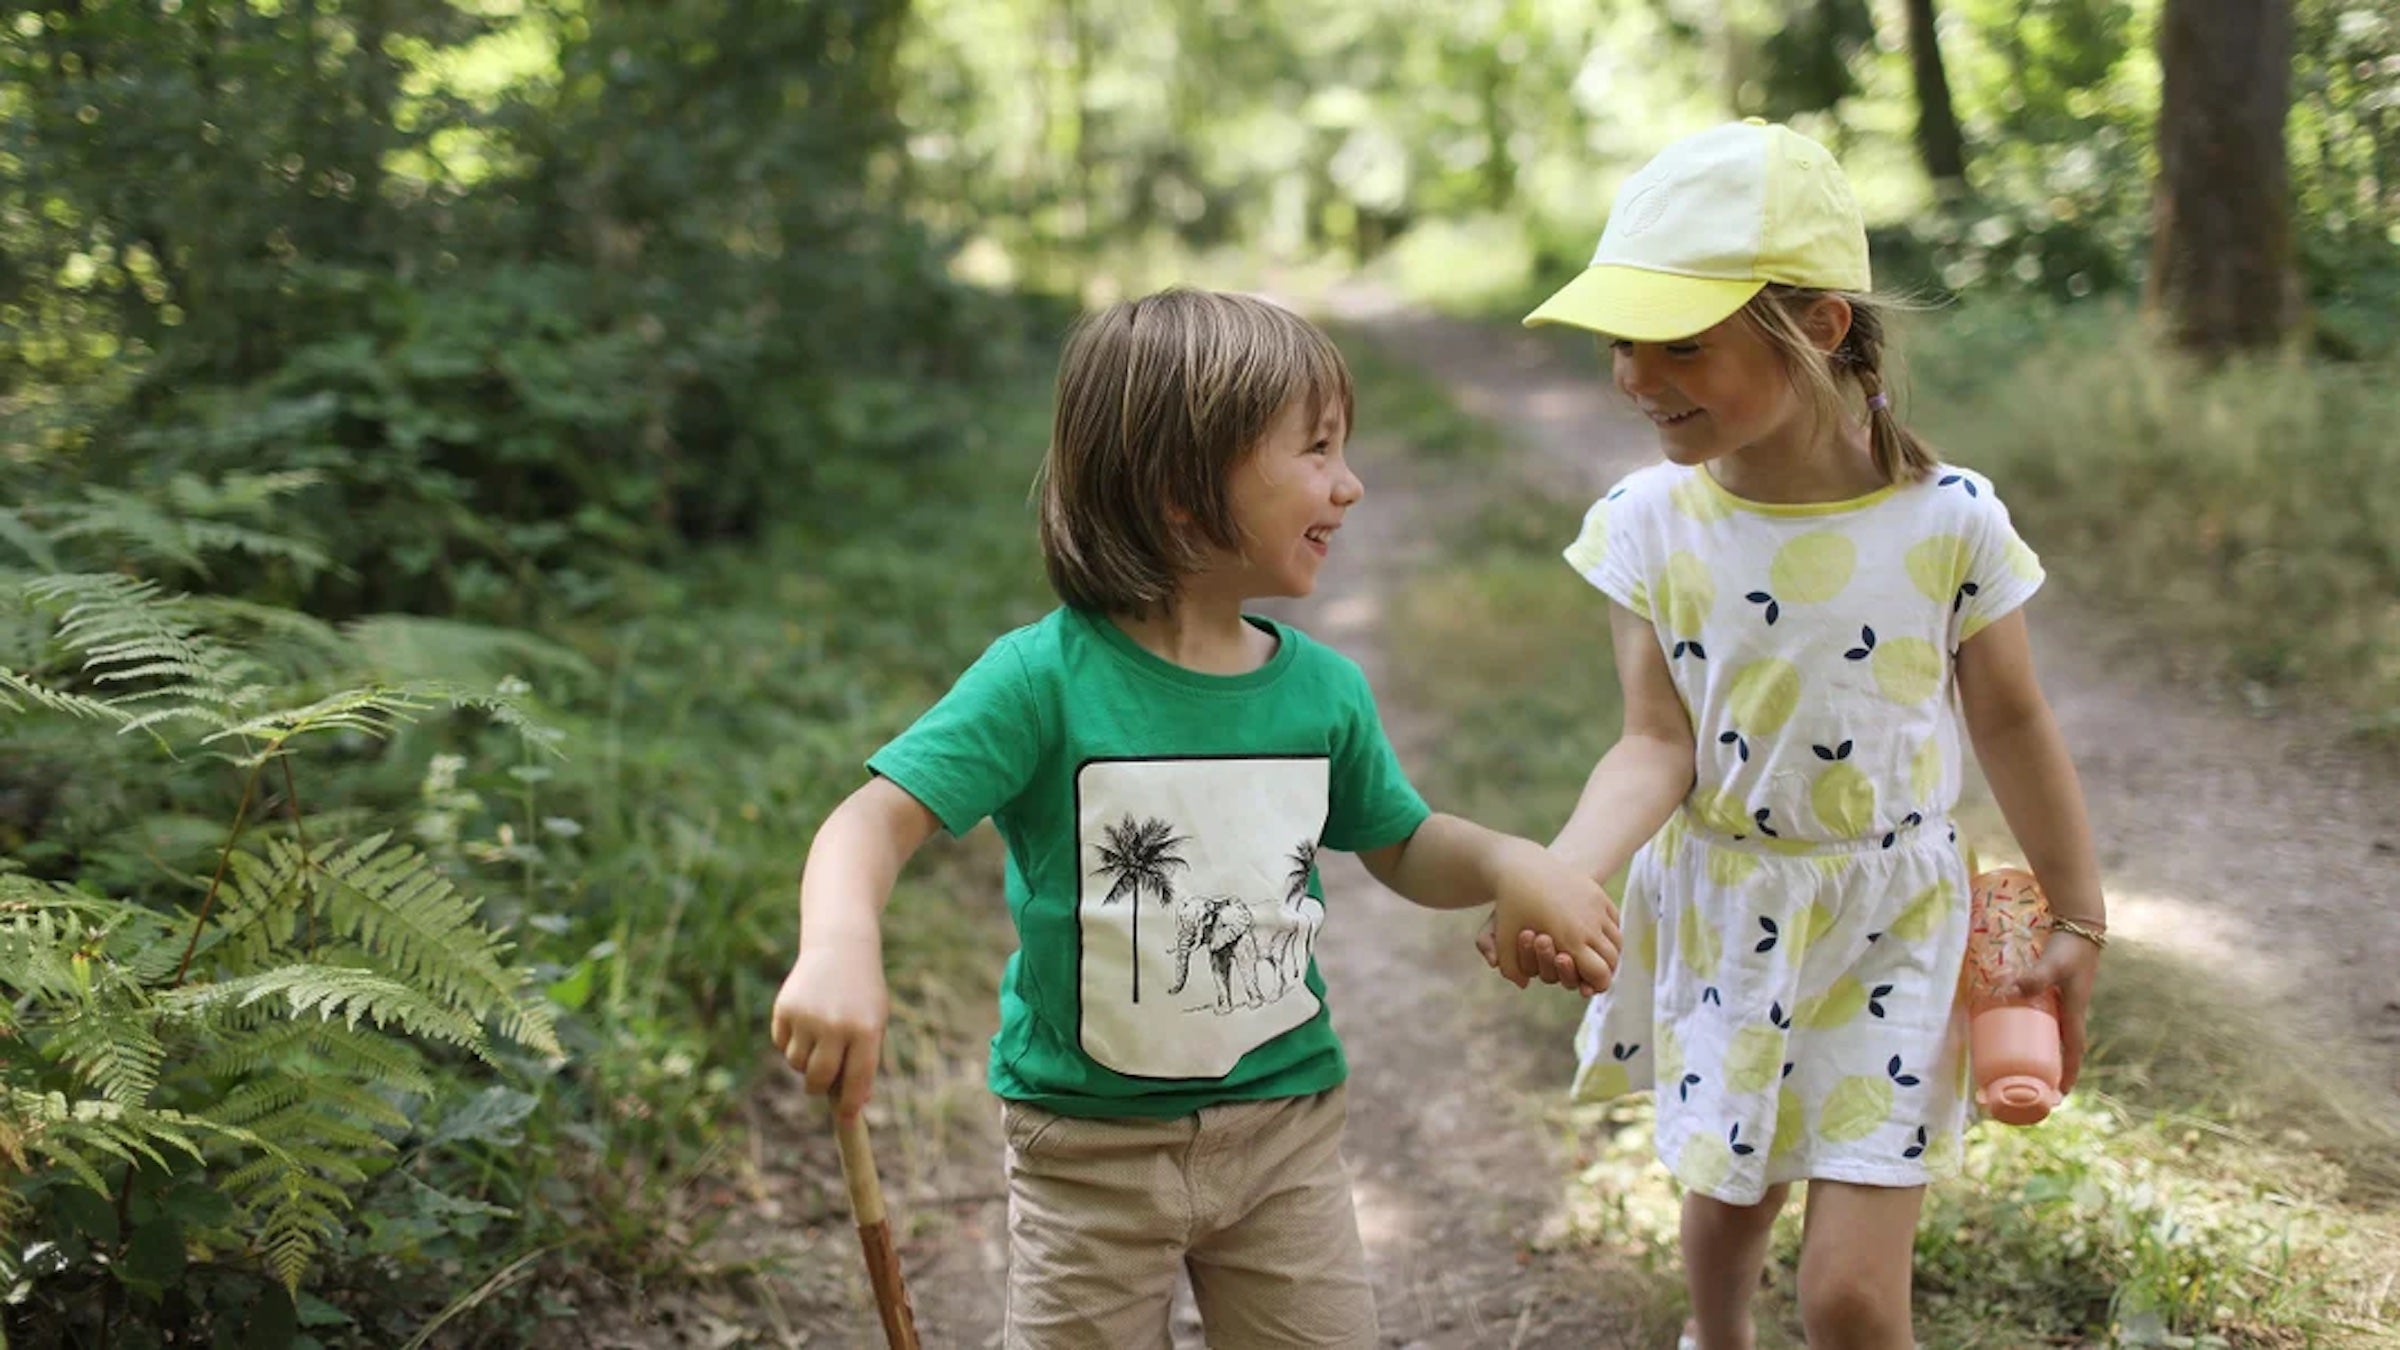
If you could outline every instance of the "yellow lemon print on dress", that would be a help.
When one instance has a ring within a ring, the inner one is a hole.
[[[1774,1140],[1770,1149],[1770,1157],[1781,1158],[1798,1149],[1806,1138],[1806,1128],[1804,1106],[1798,1093],[1787,1086],[1778,1093]]]
[[[1729,1046],[1724,1064],[1727,1083],[1735,1092],[1763,1092],[1779,1079],[1785,1042],[1784,1034],[1774,1026],[1751,1025],[1737,1033]]]
[[[1866,988],[1857,980],[1845,975],[1819,995],[1802,1001],[1794,1013],[1794,1022],[1801,1027],[1812,1031],[1831,1030],[1847,1025],[1865,1011],[1870,1000]]]
[[[1812,901],[1795,926],[1791,939],[1791,959],[1796,962],[1821,939],[1832,931],[1835,921],[1834,911],[1822,901]]]
[[[2005,552],[2005,564],[2013,575],[2023,581],[2039,581],[2043,574],[2038,556],[2022,539],[2012,538]]]
[[[1705,980],[1712,977],[1721,959],[1721,943],[1714,926],[1707,922],[1696,905],[1687,904],[1683,908],[1677,939],[1680,956],[1686,966],[1696,975]]]
[[[1654,918],[1646,918],[1640,923],[1635,945],[1635,954],[1641,967],[1649,971],[1657,971],[1658,965],[1659,928]]]
[[[1942,784],[1943,770],[1941,747],[1938,737],[1928,737],[1912,758],[1910,776],[1911,788],[1919,802],[1931,802]]]
[[[1598,568],[1607,557],[1609,501],[1605,499],[1594,504],[1585,516],[1578,536],[1565,552],[1566,559],[1577,571],[1588,574]]]
[[[1667,629],[1675,640],[1669,657],[1676,660],[1688,654],[1704,660],[1707,656],[1700,638],[1715,601],[1714,584],[1705,560],[1687,551],[1677,551],[1670,556],[1653,592],[1653,609],[1665,616]]]
[[[1637,579],[1632,585],[1626,603],[1629,610],[1645,620],[1656,622],[1654,611],[1647,584]]]
[[[1679,1039],[1671,1028],[1661,1027],[1655,1055],[1654,1082],[1662,1088],[1681,1081],[1684,1065],[1683,1048]]]
[[[1688,799],[1690,812],[1703,826],[1723,834],[1739,834],[1745,831],[1750,822],[1743,816],[1739,799],[1732,793],[1719,789],[1697,788]]]
[[[1938,690],[1944,667],[1940,649],[1927,640],[1912,637],[1880,638],[1872,625],[1861,625],[1857,642],[1845,651],[1846,660],[1866,663],[1882,695],[1896,703],[1913,704],[1922,702]]]
[[[1793,663],[1775,657],[1752,662],[1737,672],[1728,690],[1727,707],[1731,725],[1717,736],[1718,743],[1734,747],[1743,763],[1749,761],[1752,740],[1770,738],[1786,724],[1799,704],[1802,688],[1801,674]],[[1743,832],[1745,825],[1737,823],[1730,832]]]
[[[1952,908],[1955,894],[1952,883],[1945,878],[1917,894],[1892,922],[1887,931],[1903,942],[1918,942],[1930,937]]]
[[[1930,1140],[1922,1159],[1927,1170],[1936,1175],[1948,1175],[1956,1172],[1960,1162],[1960,1144],[1956,1133],[1946,1132]]]
[[[1585,1101],[1600,1101],[1626,1095],[1632,1090],[1630,1075],[1624,1064],[1616,1062],[1597,1062],[1587,1067],[1576,1089],[1577,1098]]]
[[[1732,1169],[1733,1151],[1730,1141],[1704,1129],[1689,1136],[1678,1154],[1673,1171],[1678,1181],[1691,1190],[1705,1193],[1714,1191],[1723,1185]]]
[[[1873,782],[1850,761],[1855,743],[1846,739],[1836,746],[1814,745],[1812,750],[1830,765],[1820,773],[1811,790],[1811,806],[1825,830],[1835,838],[1857,838],[1872,829],[1878,800]]]
[[[1768,589],[1750,591],[1745,598],[1762,608],[1763,619],[1769,626],[1778,622],[1785,604],[1821,603],[1837,596],[1848,585],[1856,566],[1856,545],[1849,537],[1837,531],[1821,530],[1800,535],[1782,544],[1770,565]]]
[[[1865,1138],[1883,1125],[1891,1115],[1894,1096],[1893,1084],[1885,1076],[1859,1075],[1840,1080],[1827,1096],[1820,1112],[1818,1134],[1831,1142],[1852,1142]]]
[[[1906,568],[1917,590],[1928,599],[1940,605],[1951,605],[1966,579],[1971,557],[1967,540],[1957,535],[1944,534],[1932,536],[1913,546],[1906,556]]]
[[[1693,520],[1706,523],[1724,519],[1732,513],[1731,504],[1703,478],[1707,471],[1702,469],[1695,471],[1669,492],[1669,500],[1678,512]]]
[[[1728,848],[1714,848],[1709,851],[1707,870],[1710,880],[1720,887],[1729,889],[1738,886],[1752,875],[1761,863],[1755,855]]]

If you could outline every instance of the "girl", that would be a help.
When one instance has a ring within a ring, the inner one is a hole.
[[[1687,1192],[1681,1229],[1692,1315],[1685,1346],[1739,1350],[1752,1345],[1751,1298],[1790,1182],[1810,1181],[1800,1278],[1801,1313],[1813,1350],[1910,1345],[1910,1252],[1926,1182],[1955,1168],[1966,1109],[1954,1003],[1967,926],[1967,876],[1950,816],[1961,782],[1960,715],[2000,807],[2059,916],[2059,934],[2021,992],[2058,991],[2071,1084],[2106,924],[2078,781],[2035,676],[2020,608],[2044,577],[1985,477],[1938,461],[1894,414],[1882,378],[1885,324],[1871,303],[1866,231],[1842,173],[1825,149],[1788,129],[1756,122],[1718,127],[1668,147],[1623,186],[1590,267],[1526,319],[1602,334],[1618,386],[1657,427],[1666,461],[1630,474],[1591,508],[1566,559],[1608,598],[1625,709],[1622,737],[1599,763],[1553,848],[1603,879],[1633,857],[1624,903],[1625,966],[1614,990],[1591,1005],[1577,1041],[1584,1097],[1658,1091],[1657,1150]],[[1519,938],[1521,963],[1550,981],[1575,983],[1574,969],[1531,936]]]
[[[1606,987],[1616,962],[1617,916],[1599,883],[1540,846],[1428,810],[1399,768],[1358,667],[1288,626],[1245,614],[1246,600],[1308,595],[1363,487],[1343,456],[1353,399],[1347,368],[1326,335],[1291,312],[1246,296],[1175,290],[1114,306],[1078,325],[1061,362],[1055,430],[1038,488],[1044,561],[1062,607],[998,640],[936,706],[867,761],[872,777],[828,817],[811,844],[802,881],[799,951],[771,1014],[776,1050],[849,1117],[868,1100],[889,1008],[881,957],[882,911],[901,866],[938,828],[960,835],[990,816],[1007,846],[1006,898],[1020,941],[1005,970],[988,1080],[1004,1104],[1010,1259],[1005,1344],[1011,1350],[1165,1347],[1177,1271],[1187,1271],[1211,1344],[1370,1349],[1378,1337],[1341,1144],[1346,1066],[1311,950],[1322,924],[1342,914],[1315,874],[1320,847],[1355,852],[1386,887],[1429,907],[1494,904],[1500,932],[1538,931],[1583,984]]]

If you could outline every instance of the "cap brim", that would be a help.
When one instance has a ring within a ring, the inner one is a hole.
[[[1647,342],[1670,341],[1691,337],[1731,317],[1766,287],[1763,281],[1700,278],[1616,265],[1601,265],[1586,270],[1525,317],[1524,326],[1564,325],[1590,330],[1613,338]]]

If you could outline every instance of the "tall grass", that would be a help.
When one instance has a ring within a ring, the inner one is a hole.
[[[2061,310],[1979,301],[1953,312],[1921,316],[1903,337],[1914,387],[1911,414],[1950,457],[1991,472],[2059,577],[2086,598],[2136,625],[2225,656],[2224,674],[2234,679],[2328,694],[2357,710],[2362,726],[2400,734],[2400,417],[2400,385],[2390,367],[2261,357],[2208,372],[2152,346],[2135,314],[2116,304]]]

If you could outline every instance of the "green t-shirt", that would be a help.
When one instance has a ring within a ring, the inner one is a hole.
[[[994,1093],[1071,1116],[1178,1116],[1218,1102],[1306,1095],[1340,1084],[1347,1072],[1311,951],[1326,912],[1313,861],[1318,846],[1359,853],[1409,838],[1429,812],[1391,752],[1362,673],[1351,661],[1283,624],[1252,618],[1279,643],[1260,669],[1233,677],[1194,673],[1147,652],[1109,620],[1065,607],[996,641],[938,704],[868,761],[868,767],[914,795],[955,835],[990,816],[1007,845],[1006,894],[1020,943],[1005,972],[988,1076]]]

